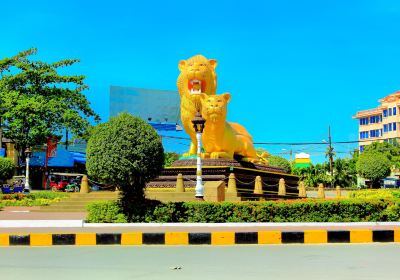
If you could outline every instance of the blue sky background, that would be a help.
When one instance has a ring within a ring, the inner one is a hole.
[[[109,85],[115,85],[175,90],[178,73],[177,62],[199,53],[218,60],[218,93],[229,91],[233,96],[229,108],[229,120],[241,123],[249,130],[256,142],[319,142],[327,137],[327,129],[330,124],[334,141],[358,140],[357,122],[350,117],[358,110],[376,107],[378,99],[400,89],[400,1],[342,1],[288,1],[166,1],[4,1],[0,3],[1,15],[0,57],[10,56],[29,47],[38,47],[39,53],[36,57],[50,62],[64,58],[81,58],[81,63],[70,69],[70,73],[85,74],[90,88],[87,95],[94,108],[105,121],[108,117]],[[311,153],[316,162],[322,160],[323,146],[304,146],[299,148],[288,146],[264,146],[274,153],[285,153],[282,149],[304,150]],[[337,145],[338,156],[342,156],[355,145]]]

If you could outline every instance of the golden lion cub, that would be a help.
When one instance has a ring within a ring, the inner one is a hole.
[[[256,150],[254,148],[252,138],[251,136],[244,127],[236,123],[230,123],[226,121],[227,109],[227,103],[229,103],[231,96],[229,93],[225,93],[220,95],[209,96],[205,94],[201,94],[202,111],[202,115],[206,120],[204,131],[202,138],[204,148],[206,152],[203,157],[209,157],[215,159],[220,158],[233,159],[234,155],[243,156],[242,160],[256,162],[257,158]]]

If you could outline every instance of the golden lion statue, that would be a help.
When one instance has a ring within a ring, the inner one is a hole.
[[[182,124],[185,130],[189,135],[191,139],[190,150],[183,156],[189,156],[196,155],[197,151],[197,142],[195,133],[192,122],[191,122],[194,117],[196,112],[201,110],[200,94],[215,95],[217,86],[217,78],[215,70],[217,65],[217,61],[213,59],[208,59],[201,55],[197,55],[185,60],[181,60],[178,65],[180,72],[177,81],[177,85],[181,100],[181,118]]]
[[[239,124],[236,123],[226,122],[227,110],[227,104],[229,103],[231,96],[229,93],[225,93],[221,95],[210,96],[203,94],[201,95],[202,111],[201,110],[202,116],[206,119],[206,123],[202,137],[203,145],[206,152],[203,156],[212,158],[213,159],[222,158],[233,159],[234,155],[242,157],[241,160],[253,162],[259,162],[257,154],[253,144],[252,138],[245,128]]]

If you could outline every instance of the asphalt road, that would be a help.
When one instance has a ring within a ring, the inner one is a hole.
[[[207,246],[155,246],[133,247],[108,246],[88,247],[47,247],[43,248],[33,247],[6,247],[0,248],[0,278],[4,280],[19,279],[39,280],[54,279],[60,280],[67,279],[114,279],[203,279],[216,279],[220,280],[229,279],[276,279],[280,280],[289,279],[294,280],[331,279],[340,280],[345,279],[354,280],[383,279],[387,280],[400,279],[400,244],[370,244],[366,245],[316,245],[234,246],[211,247]]]

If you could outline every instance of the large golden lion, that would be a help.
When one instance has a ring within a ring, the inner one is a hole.
[[[197,151],[197,142],[195,132],[193,128],[192,120],[194,117],[196,112],[201,110],[200,94],[202,93],[208,95],[216,95],[217,79],[215,69],[217,65],[217,61],[213,59],[208,59],[201,55],[197,55],[185,60],[181,60],[178,65],[180,73],[177,80],[177,85],[181,100],[181,120],[184,128],[191,138],[190,150],[183,156],[189,156],[196,155]]]
[[[221,95],[210,96],[203,94],[201,95],[202,109],[202,116],[206,119],[206,123],[202,137],[203,146],[206,152],[203,157],[209,157],[214,159],[221,158],[233,159],[234,155],[242,157],[242,161],[259,162],[258,156],[254,147],[252,138],[245,128],[239,124],[226,121],[227,111],[227,105],[229,102],[231,97],[229,93],[225,93]]]

